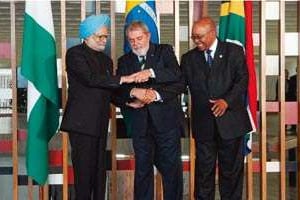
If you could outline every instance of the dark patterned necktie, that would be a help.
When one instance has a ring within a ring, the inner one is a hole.
[[[143,70],[145,66],[145,62],[146,62],[145,56],[139,56],[139,65],[141,70]]]
[[[213,59],[211,54],[212,50],[208,49],[207,51],[206,49],[207,57],[207,62],[210,68],[212,65]]]

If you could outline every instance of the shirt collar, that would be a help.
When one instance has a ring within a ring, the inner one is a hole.
[[[144,58],[146,61],[146,55],[142,55],[144,56],[137,56],[139,61],[139,62]]]
[[[209,50],[211,50],[211,53],[210,53],[212,57],[213,58],[214,58],[214,54],[215,54],[218,42],[217,38],[216,38],[210,47]],[[207,60],[207,54],[205,50],[205,56]]]
[[[216,38],[213,43],[210,47],[209,49],[213,52],[211,53],[215,53],[217,47],[218,41]]]

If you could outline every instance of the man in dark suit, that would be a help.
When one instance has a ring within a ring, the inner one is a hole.
[[[135,80],[139,84],[130,84],[122,86],[122,98],[128,102],[126,107],[121,108],[126,111],[131,119],[130,127],[135,155],[134,200],[154,200],[154,182],[153,165],[155,165],[162,176],[164,200],[182,200],[183,185],[180,136],[183,132],[183,114],[178,96],[184,91],[184,84],[182,80],[182,75],[174,53],[172,47],[168,45],[160,45],[150,43],[150,33],[147,27],[144,23],[137,21],[129,25],[126,30],[127,38],[133,50],[119,58],[117,75],[127,75],[135,73]]]
[[[196,47],[182,56],[181,65],[187,85],[191,93],[192,131],[196,146],[195,196],[196,200],[213,200],[215,193],[215,179],[216,161],[218,161],[219,173],[219,184],[221,199],[226,200],[235,200],[242,199],[244,158],[243,153],[243,136],[251,130],[251,124],[246,110],[245,101],[245,96],[247,89],[248,79],[248,75],[244,53],[242,48],[234,44],[219,41],[216,36],[216,27],[214,22],[211,18],[205,17],[194,23],[191,37],[195,43]]]
[[[112,90],[119,87],[122,83],[135,81],[132,77],[126,76],[121,77],[112,75],[112,60],[102,52],[104,49],[107,41],[110,18],[106,15],[99,15],[97,16],[91,16],[85,19],[80,25],[80,38],[83,39],[83,43],[73,47],[67,51],[66,60],[69,88],[68,86],[68,98],[63,118],[60,129],[69,132],[69,136],[71,147],[71,153],[74,172],[76,200],[88,200],[93,196],[94,200],[105,200],[106,170],[106,162],[105,154],[109,115]]]

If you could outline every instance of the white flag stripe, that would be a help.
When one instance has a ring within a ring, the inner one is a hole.
[[[50,9],[48,9],[51,5],[51,1],[47,0],[42,0],[44,1],[26,1],[26,5],[25,12],[33,18],[37,23],[38,24],[51,34],[54,39],[54,28],[53,21],[48,19],[52,19],[52,14]]]
[[[143,3],[139,5],[152,19],[154,21],[157,27],[158,22],[157,24],[157,20],[156,15],[153,9],[146,3]]]
[[[35,87],[30,80],[29,82],[28,80],[28,89],[27,91],[28,95],[27,93],[28,98],[27,107],[27,120],[29,120],[29,117],[32,110],[37,101],[41,95],[41,94]]]

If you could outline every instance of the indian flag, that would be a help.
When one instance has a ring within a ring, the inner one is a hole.
[[[56,54],[56,47],[54,35],[54,30],[51,6],[51,1],[47,0],[41,1],[26,1],[25,8],[23,42],[21,69],[21,73],[28,81],[27,121],[28,123],[27,132],[26,163],[28,176],[30,176],[41,185],[46,182],[48,175],[48,143],[51,138],[57,131],[59,121],[58,88],[57,77]]]
[[[220,16],[219,29],[219,36],[220,40],[234,43],[242,46],[245,50],[247,65],[249,76],[248,88],[246,102],[248,112],[252,125],[252,131],[246,134],[245,139],[245,143],[244,156],[251,152],[251,146],[252,140],[251,133],[255,132],[257,123],[256,120],[257,96],[256,81],[256,77],[254,61],[253,50],[252,27],[252,1],[230,0],[232,1],[223,1],[221,4]]]

